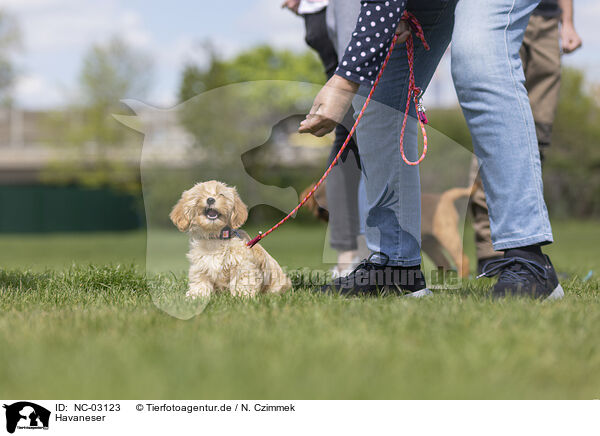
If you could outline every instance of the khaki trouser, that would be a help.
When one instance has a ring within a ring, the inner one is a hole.
[[[535,122],[538,141],[540,148],[540,155],[543,161],[544,148],[550,144],[552,127],[558,102],[560,83],[560,72],[561,66],[559,40],[559,19],[532,15],[525,33],[523,44],[520,51],[526,80],[526,85]],[[471,168],[470,177],[472,183],[477,182],[477,186],[472,195],[470,206],[473,217],[473,225],[475,233],[476,250],[478,259],[483,259],[503,255],[493,249],[491,239],[489,216],[484,192],[478,174],[478,166],[474,156]]]

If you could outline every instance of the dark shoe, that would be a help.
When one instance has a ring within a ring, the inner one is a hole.
[[[336,293],[345,296],[374,296],[390,294],[396,294],[414,297],[422,297],[433,293],[427,289],[424,275],[419,266],[409,267],[387,266],[387,262],[383,264],[377,264],[370,261],[374,254],[387,258],[383,253],[375,253],[363,261],[347,276],[338,278],[331,283],[320,288],[322,293]]]
[[[537,261],[516,256],[512,257],[507,257],[493,261],[487,263],[479,277],[492,277],[499,274],[498,282],[494,286],[492,290],[492,298],[504,298],[509,296],[518,297],[530,297],[538,299],[546,299],[551,300],[563,298],[564,292],[558,280],[558,277],[550,260],[547,255],[542,255],[543,263]]]
[[[478,260],[478,274],[482,274],[485,267],[489,262],[495,261],[501,259],[503,259],[503,256],[493,256],[495,257],[490,257],[479,259]]]

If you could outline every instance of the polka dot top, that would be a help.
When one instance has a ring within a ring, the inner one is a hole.
[[[406,6],[407,0],[365,0],[363,2],[355,31],[337,70],[336,74],[356,83],[373,83],[386,56],[391,42]]]

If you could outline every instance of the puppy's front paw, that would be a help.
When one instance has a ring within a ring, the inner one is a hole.
[[[205,298],[209,298],[212,292],[212,290],[205,287],[192,287],[187,291],[186,296],[186,297],[190,299]]]
[[[254,298],[256,295],[258,291],[256,288],[251,288],[237,287],[239,288],[234,288],[230,289],[230,292],[232,296],[242,298]]]

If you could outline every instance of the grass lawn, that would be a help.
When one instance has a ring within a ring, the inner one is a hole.
[[[440,291],[434,297],[417,301],[392,297],[373,299],[344,299],[313,294],[304,288],[280,297],[262,297],[250,302],[224,296],[214,297],[203,313],[185,322],[169,316],[153,304],[152,293],[184,288],[185,238],[171,232],[107,234],[0,236],[0,398],[182,398],[600,398],[600,289],[599,225],[594,222],[563,222],[554,224],[557,242],[548,249],[559,272],[565,273],[562,283],[567,295],[563,301],[548,303],[509,300],[495,303],[486,297],[491,281],[467,281],[460,290]],[[265,241],[266,248],[287,268],[321,268],[324,228],[289,225]],[[586,282],[581,279],[592,269],[595,275]],[[471,243],[465,249],[470,254],[474,253]],[[146,239],[149,245],[146,265]]]

